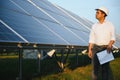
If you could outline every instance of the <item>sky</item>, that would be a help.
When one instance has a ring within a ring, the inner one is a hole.
[[[96,18],[95,17],[95,13],[96,13],[95,9],[100,7],[102,6],[106,7],[109,11],[109,13],[107,17],[106,16],[106,20],[112,22],[115,27],[116,33],[119,34],[120,34],[120,0],[47,0],[50,1],[52,3],[60,6],[78,15],[81,17],[83,17],[95,23],[96,22],[97,22]]]

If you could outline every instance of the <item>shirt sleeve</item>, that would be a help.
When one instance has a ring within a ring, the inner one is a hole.
[[[95,36],[93,26],[90,32],[89,39],[89,43],[95,43]]]

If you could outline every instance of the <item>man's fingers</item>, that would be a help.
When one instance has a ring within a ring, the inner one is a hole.
[[[109,46],[107,49],[108,54],[109,53],[111,52],[111,48]]]
[[[90,52],[88,55],[89,58],[92,58],[92,54]]]

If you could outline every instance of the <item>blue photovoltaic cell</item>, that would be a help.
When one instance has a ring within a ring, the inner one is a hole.
[[[0,24],[0,42],[24,42],[24,41],[12,32],[12,31],[5,27],[6,26],[1,23]]]

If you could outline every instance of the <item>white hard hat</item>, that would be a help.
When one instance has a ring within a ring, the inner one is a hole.
[[[107,16],[109,12],[105,7],[101,6],[103,7],[101,7],[97,9],[94,10],[99,10],[103,11]]]

